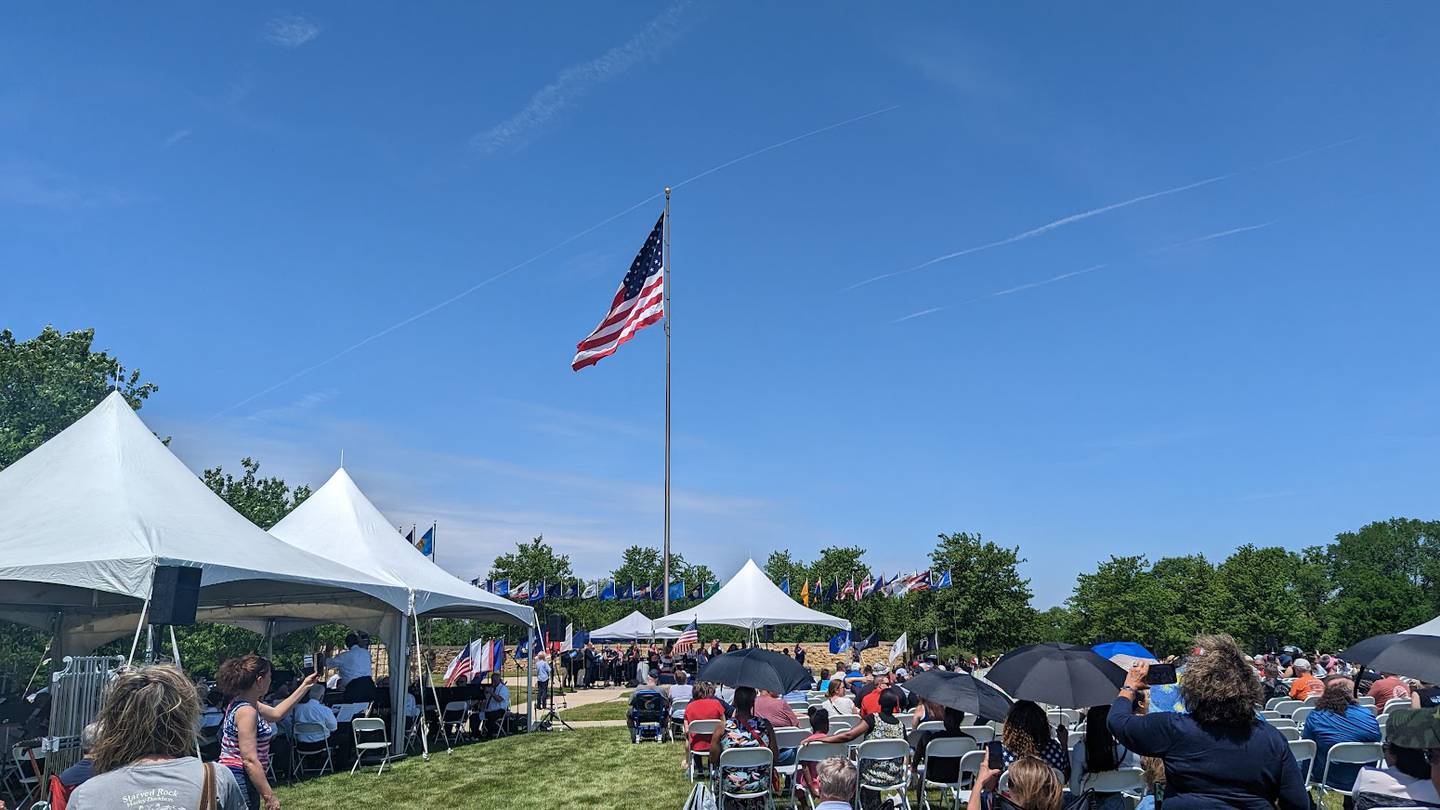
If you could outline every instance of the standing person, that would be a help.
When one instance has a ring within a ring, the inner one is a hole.
[[[805,651],[800,642],[796,641],[794,648],[794,658],[798,664],[804,666],[806,655]]]
[[[1326,682],[1324,691],[1305,722],[1301,738],[1316,741],[1316,752],[1312,767],[1312,778],[1324,776],[1329,751],[1334,744],[1346,742],[1380,742],[1381,734],[1376,716],[1366,707],[1359,705],[1353,696],[1354,684],[1349,678],[1333,677]],[[1337,763],[1331,766],[1327,786],[1350,790],[1360,769],[1358,764]]]
[[[76,788],[66,804],[74,810],[110,810],[114,808],[146,808],[157,794],[168,798],[167,807],[197,808],[210,784],[219,810],[245,810],[245,795],[229,769],[200,762],[194,755],[195,730],[199,725],[201,709],[195,688],[178,668],[167,666],[151,666],[121,672],[107,688],[97,721],[99,728],[93,753],[95,774]]]
[[[252,654],[224,661],[217,672],[217,686],[227,698],[221,729],[219,763],[231,771],[237,783],[245,790],[249,810],[258,810],[262,802],[267,810],[278,810],[279,802],[269,784],[267,773],[270,762],[270,743],[276,732],[275,724],[281,721],[316,681],[315,673],[307,674],[295,691],[285,700],[274,706],[261,702],[260,697],[269,691],[272,677],[272,667],[269,661],[261,656]]]
[[[772,763],[778,756],[777,741],[772,727],[767,721],[754,715],[756,689],[743,686],[734,689],[734,715],[712,733],[710,742],[711,762],[717,770],[719,779],[738,793],[769,791],[773,767],[719,769],[720,754],[727,748],[768,747],[772,754]],[[764,806],[763,796],[754,806]]]
[[[347,649],[331,658],[330,664],[337,668],[339,676],[338,687],[344,690],[344,702],[372,702],[375,698],[376,690],[373,678],[373,660],[369,649],[370,641],[368,636],[352,632],[346,635],[345,642]]]
[[[1161,712],[1141,716],[1134,713],[1135,695],[1145,687],[1149,664],[1140,661],[1133,665],[1109,713],[1107,725],[1118,742],[1142,756],[1159,757],[1164,764],[1166,782],[1164,805],[1169,810],[1192,810],[1224,806],[1238,810],[1271,810],[1278,803],[1280,810],[1309,810],[1310,802],[1302,776],[1284,735],[1255,713],[1261,692],[1259,680],[1243,658],[1243,653],[1231,636],[1199,636],[1194,643],[1197,653],[1188,660],[1181,690],[1187,713]]]
[[[543,650],[536,654],[536,671],[535,675],[537,686],[537,707],[543,709],[547,706],[549,697],[552,669],[549,659],[548,653]]]

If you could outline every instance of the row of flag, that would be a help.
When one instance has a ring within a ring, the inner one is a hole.
[[[832,603],[849,599],[859,600],[871,596],[903,597],[908,594],[951,587],[953,579],[950,571],[932,573],[929,569],[906,575],[898,574],[888,579],[882,574],[875,578],[868,572],[861,578],[851,577],[842,587],[838,576],[828,585],[818,577],[812,584],[808,579],[802,583],[799,594],[793,594],[789,579],[782,580],[779,587],[787,594],[797,596],[799,601],[807,607],[813,604]]]
[[[622,586],[613,580],[583,583],[579,580],[564,580],[555,583],[523,581],[512,584],[509,579],[482,579],[471,579],[471,584],[498,595],[522,602],[538,602],[548,599],[574,600],[578,599],[663,601],[665,589],[661,584],[637,584],[633,582]],[[669,598],[673,601],[704,599],[718,591],[718,583],[689,585],[681,580],[669,585]]]
[[[417,549],[424,555],[433,559],[435,551],[435,538],[438,522],[417,538],[417,528],[414,524],[405,536],[406,542]]]
[[[474,640],[460,650],[459,654],[451,661],[444,675],[445,686],[454,686],[462,676],[469,681],[481,674],[499,670],[503,664],[505,653],[503,641],[499,639],[490,640]]]

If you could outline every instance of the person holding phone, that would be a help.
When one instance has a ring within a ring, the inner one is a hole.
[[[982,764],[967,803],[967,810],[983,810],[994,806],[994,797],[1001,773],[1009,770],[1009,785],[1004,797],[1008,804],[1026,810],[1062,810],[1064,798],[1064,786],[1054,769],[1044,762],[1034,757],[1022,757],[1013,761],[1007,768],[995,766],[1002,764],[1003,755],[999,742],[990,744],[991,753]]]
[[[1195,641],[1196,654],[1188,660],[1180,691],[1188,713],[1163,712],[1135,715],[1135,697],[1147,684],[1150,665],[1144,661],[1134,663],[1108,714],[1107,727],[1118,742],[1139,755],[1160,758],[1166,774],[1165,806],[1170,810],[1190,810],[1220,806],[1248,810],[1309,810],[1310,802],[1302,775],[1283,734],[1255,713],[1261,697],[1261,685],[1237,643],[1227,635],[1198,637]]]

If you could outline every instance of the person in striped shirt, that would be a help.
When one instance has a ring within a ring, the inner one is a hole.
[[[217,685],[227,698],[221,730],[219,763],[230,770],[241,787],[246,791],[249,810],[259,810],[262,803],[267,810],[278,810],[279,804],[266,776],[270,760],[270,743],[276,733],[276,724],[282,720],[316,681],[316,674],[309,672],[290,696],[274,706],[263,703],[260,698],[269,692],[273,673],[271,663],[261,656],[251,654],[223,662],[217,673]]]

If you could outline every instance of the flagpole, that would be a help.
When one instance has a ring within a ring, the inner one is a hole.
[[[665,346],[665,425],[664,448],[664,524],[663,551],[664,589],[662,615],[670,615],[669,595],[670,575],[670,472],[671,410],[670,374],[671,340],[670,225],[670,205],[671,187],[664,188],[665,200],[663,239],[663,271]]]

